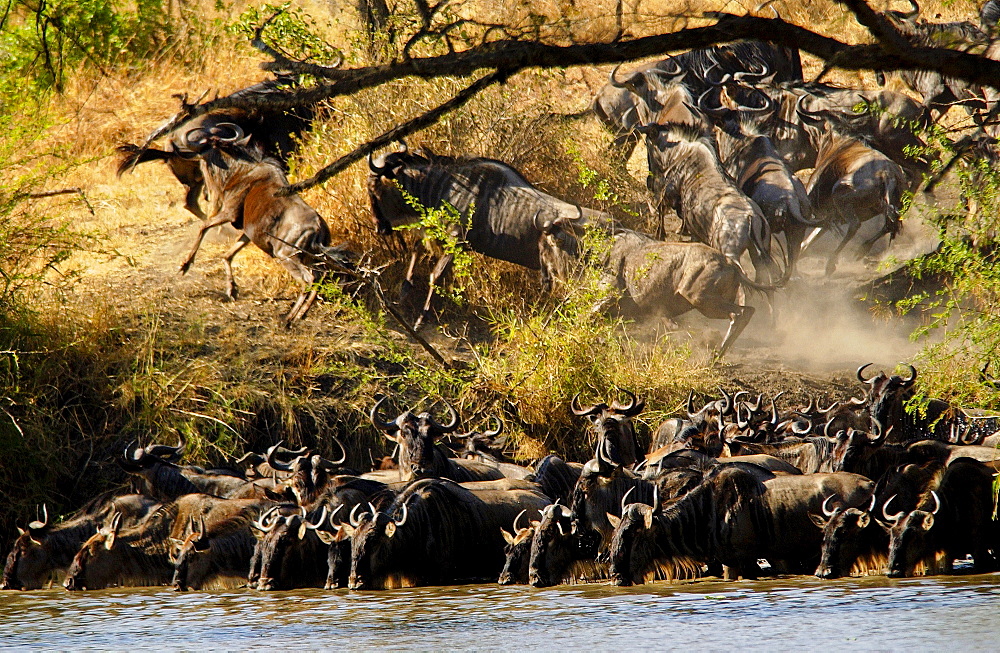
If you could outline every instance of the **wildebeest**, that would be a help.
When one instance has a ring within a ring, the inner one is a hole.
[[[251,525],[272,502],[265,499],[234,499],[218,502],[212,502],[198,514],[197,518],[191,517],[191,531],[185,538],[170,541],[171,551],[168,557],[174,568],[171,583],[176,590],[201,589],[208,587],[231,587],[242,585],[246,580],[255,544]]]
[[[56,524],[50,522],[46,506],[43,519],[30,522],[25,529],[19,529],[19,535],[5,561],[0,589],[39,589],[65,572],[83,543],[107,523],[113,514],[122,514],[121,521],[127,526],[133,526],[159,505],[154,499],[138,494],[110,497],[105,493],[94,499],[66,520]]]
[[[868,506],[846,506],[838,502],[824,501],[821,515],[813,515],[813,521],[823,532],[823,542],[819,564],[814,573],[818,578],[833,579],[853,574],[866,574],[882,573],[886,564],[889,539],[884,531],[874,523],[872,514],[878,498],[873,494]]]
[[[559,219],[607,222],[611,216],[562,201],[537,189],[512,167],[499,161],[476,157],[453,157],[438,155],[424,148],[411,152],[404,145],[401,150],[376,159],[369,158],[368,192],[378,233],[388,235],[398,226],[419,222],[422,209],[440,209],[445,206],[453,207],[459,217],[456,221],[439,226],[464,246],[483,255],[513,263],[534,270],[540,270],[542,286],[547,290],[551,285],[552,276],[540,260],[538,251],[541,234],[535,225],[537,217],[547,221]],[[431,276],[430,288],[417,326],[429,316],[434,285],[450,264],[453,257],[447,252],[438,262]],[[411,284],[416,255],[414,251],[406,283]],[[420,206],[413,206],[403,193],[407,195]]]
[[[905,409],[905,405],[915,392],[914,384],[917,377],[917,369],[907,363],[910,374],[905,378],[897,374],[886,375],[884,370],[866,380],[864,373],[871,363],[858,367],[857,377],[860,382],[868,386],[869,411],[873,422],[877,421],[892,431],[888,442],[906,442],[928,438],[951,442],[957,433],[961,435],[964,444],[978,444],[986,436],[1000,429],[1000,419],[993,417],[972,417],[960,408],[944,400],[933,398],[929,399],[925,409],[919,413],[911,413]]]
[[[827,222],[828,228],[842,226],[845,230],[840,242],[831,254],[826,266],[826,273],[831,274],[835,271],[839,254],[857,232],[863,222],[879,217],[884,221],[882,229],[864,243],[859,250],[863,257],[882,236],[888,234],[891,241],[898,233],[901,225],[899,218],[902,207],[902,197],[908,183],[901,167],[883,154],[856,139],[841,135],[832,129],[822,132],[817,129],[811,131],[818,154],[814,171],[810,177],[807,189],[817,220]]]
[[[621,405],[615,402],[610,405],[600,402],[584,408],[579,406],[579,392],[571,399],[571,409],[574,415],[588,418],[592,425],[598,447],[602,449],[604,457],[615,464],[632,468],[640,459],[640,449],[631,418],[640,414],[645,409],[645,400],[639,399],[634,393],[624,390],[630,398],[629,405]]]
[[[777,476],[764,481],[743,467],[722,467],[709,474],[699,485],[668,507],[656,500],[651,505],[629,504],[616,525],[611,544],[612,578],[616,584],[625,585],[643,581],[659,566],[665,565],[686,568],[696,564],[717,561],[724,565],[727,579],[756,576],[759,572],[757,558],[766,558],[775,568],[796,570],[819,559],[821,534],[809,524],[811,515],[831,496],[850,505],[857,505],[871,496],[875,484],[862,476],[845,473]]]
[[[226,278],[226,296],[231,300],[235,299],[237,290],[232,273],[232,260],[243,247],[251,242],[283,265],[303,289],[285,319],[287,326],[304,316],[316,298],[319,289],[311,288],[317,280],[317,271],[328,267],[351,268],[351,254],[341,246],[331,247],[329,227],[320,215],[298,195],[279,196],[278,192],[290,185],[277,159],[264,156],[262,148],[248,146],[244,132],[237,124],[218,124],[216,133],[188,134],[188,142],[197,152],[210,202],[209,215],[203,222],[190,252],[180,267],[182,273],[189,271],[207,229],[229,223],[243,232],[236,244],[223,256]]]
[[[900,577],[913,575],[918,564],[924,563],[929,573],[950,573],[955,557],[973,554],[976,571],[992,571],[997,563],[991,551],[997,548],[996,525],[993,521],[993,469],[971,458],[960,458],[948,464],[928,463],[920,470],[926,476],[916,488],[910,501],[898,500],[895,494],[883,504],[884,527],[889,534],[888,576]]]
[[[267,155],[283,161],[295,150],[297,137],[310,126],[315,114],[313,106],[301,104],[293,110],[274,110],[268,108],[268,98],[283,94],[284,88],[294,85],[295,76],[280,76],[276,79],[255,84],[232,94],[225,99],[249,101],[255,107],[249,109],[233,107],[208,111],[193,118],[189,117],[198,104],[188,104],[184,95],[180,113],[149,137],[145,147],[127,144],[118,147],[121,157],[117,172],[118,177],[140,163],[157,160],[165,161],[174,175],[186,188],[185,208],[202,220],[208,217],[198,203],[204,188],[204,177],[198,161],[199,145],[195,142],[202,134],[229,133],[228,128],[219,129],[220,125],[237,124],[250,138],[252,145],[260,146]],[[149,143],[166,134],[170,134],[166,149],[149,147]]]
[[[399,480],[406,481],[427,477],[448,478],[458,482],[499,479],[505,476],[498,466],[469,460],[452,458],[435,440],[440,437],[454,431],[458,425],[458,416],[452,407],[448,406],[451,418],[447,424],[440,424],[427,411],[416,415],[408,409],[389,422],[379,414],[383,404],[389,397],[382,397],[372,408],[370,414],[371,423],[389,439],[400,446],[399,457]],[[527,476],[528,470],[523,471]]]
[[[738,262],[743,253],[748,250],[755,269],[755,282],[776,277],[771,252],[771,231],[759,207],[742,192],[721,166],[711,134],[701,127],[682,124],[650,124],[636,128],[646,136],[649,169],[657,187],[654,202],[662,209],[672,205],[683,224],[683,230],[696,240],[718,250],[732,261]]]
[[[224,258],[227,285],[226,294],[231,299],[235,298],[236,288],[232,275],[231,260],[248,242],[253,242],[267,254],[278,259],[303,286],[303,290],[286,319],[289,323],[303,316],[316,296],[316,289],[307,295],[306,291],[313,281],[315,269],[332,264],[342,268],[351,266],[351,254],[341,247],[331,247],[329,229],[322,217],[297,195],[281,197],[276,193],[289,184],[275,159],[264,157],[261,149],[246,147],[246,141],[238,125],[224,125],[233,129],[231,135],[206,134],[201,143],[201,163],[213,212],[202,226],[191,252],[181,267],[182,272],[189,270],[206,229],[228,222],[245,233]]]
[[[504,541],[501,532],[522,510],[537,511],[550,504],[549,500],[539,493],[529,490],[470,490],[453,481],[438,479],[422,479],[407,486],[385,510],[363,513],[356,528],[345,526],[352,529],[352,556],[349,586],[353,589],[375,589],[496,579],[504,563]]]

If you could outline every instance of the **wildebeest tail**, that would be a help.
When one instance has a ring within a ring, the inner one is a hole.
[[[755,291],[763,294],[772,293],[784,286],[788,279],[786,274],[776,283],[772,285],[763,284],[756,282],[749,278],[738,261],[730,260],[736,269],[740,283],[743,288]]]
[[[136,145],[128,143],[121,145],[116,148],[121,157],[119,163],[116,174],[119,177],[134,166],[145,162],[157,160],[168,161],[174,157],[174,154],[166,151],[153,148],[147,148],[143,149]]]

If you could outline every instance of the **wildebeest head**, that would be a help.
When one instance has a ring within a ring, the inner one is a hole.
[[[868,363],[858,368],[857,377],[860,382],[869,386],[868,392],[869,410],[872,418],[887,426],[892,426],[900,419],[903,409],[903,403],[912,393],[917,373],[915,368],[909,363],[910,375],[905,378],[899,375],[887,375],[882,371],[867,380],[864,376],[864,370],[872,364]]]
[[[43,519],[30,522],[25,530],[18,527],[19,535],[5,562],[0,589],[15,589],[30,590],[42,588],[49,579],[53,567],[46,541],[50,527],[47,510],[47,506],[43,506]]]
[[[890,513],[893,496],[883,505],[883,515],[885,522],[880,524],[890,535],[888,567],[888,577],[904,577],[913,575],[919,563],[935,553],[933,542],[934,538],[931,532],[935,523],[935,516],[941,507],[941,502],[936,492],[931,489],[930,496],[933,507],[924,506],[928,509],[916,509],[906,513],[902,511]]]
[[[368,160],[370,172],[367,182],[369,197],[377,231],[381,235],[391,234],[394,227],[419,218],[419,213],[405,198],[400,188],[404,177],[410,178],[414,182],[419,182],[425,173],[425,167],[431,164],[430,153],[423,150],[410,152],[405,142],[400,141],[399,149],[395,152],[376,158],[369,155]],[[391,220],[388,216],[395,216],[396,220]]]
[[[533,217],[533,225],[540,235],[538,243],[539,261],[543,290],[547,292],[551,290],[554,280],[565,282],[576,277],[584,256],[583,239],[586,232],[582,209],[578,209],[580,214],[573,219],[562,215],[557,216],[545,215],[540,209]]]
[[[656,546],[655,541],[654,520],[662,511],[658,490],[654,490],[653,506],[639,503],[631,503],[623,506],[620,518],[612,514],[607,515],[608,519],[614,527],[610,548],[610,571],[613,584],[620,586],[630,586],[636,582],[642,582],[645,572],[652,565]]]
[[[258,589],[265,591],[280,589],[287,589],[294,586],[294,579],[302,575],[299,563],[304,559],[314,558],[308,554],[319,549],[320,540],[314,533],[326,520],[329,513],[328,509],[324,504],[321,514],[315,523],[308,518],[305,508],[287,505],[274,507],[261,516],[253,526],[261,533],[258,554],[260,561],[260,573],[258,581]],[[294,557],[289,555],[290,549],[301,546],[309,550],[302,551],[303,555]]]
[[[200,582],[207,574],[208,555],[202,555],[207,553],[211,547],[211,543],[203,517],[189,535],[183,540],[171,539],[171,551],[169,555],[169,560],[174,566],[172,585],[176,591],[187,591],[191,578],[196,579],[193,584],[200,587]]]
[[[858,557],[863,538],[863,532],[872,525],[870,513],[874,508],[876,498],[873,494],[868,510],[854,507],[845,507],[841,505],[831,506],[832,495],[823,501],[822,515],[810,514],[810,518],[823,532],[823,540],[820,562],[815,572],[816,577],[827,579],[839,578],[850,574],[853,566]]]
[[[587,417],[591,422],[602,457],[617,465],[631,467],[638,461],[640,456],[638,444],[631,418],[641,413],[645,407],[645,401],[638,398],[635,394],[626,390],[624,391],[631,399],[628,405],[598,403],[583,409],[578,404],[579,392],[571,400],[571,409],[575,415]]]
[[[579,534],[573,534],[573,511],[557,502],[541,510],[541,519],[535,529],[531,542],[528,581],[533,587],[547,587],[560,583],[571,563],[582,558],[596,556],[596,547],[590,547]]]
[[[398,513],[378,510],[373,503],[368,503],[368,511],[356,516],[357,505],[352,511],[349,524],[343,527],[351,537],[351,565],[348,587],[355,590],[388,588],[394,586],[406,586],[414,584],[421,574],[421,563],[426,562],[423,553],[434,554],[419,548],[428,546],[429,542],[421,542],[421,530],[407,523],[409,518],[408,496],[399,504]],[[399,555],[402,550],[409,555]]]
[[[513,522],[513,528],[511,532],[501,529],[502,534],[507,544],[505,548],[505,564],[497,583],[501,585],[523,584],[528,582],[531,549],[534,533],[540,524],[540,520],[531,520],[526,522],[527,525],[519,527],[518,522],[527,512],[526,508],[516,516]]]
[[[274,469],[288,474],[285,484],[291,491],[298,505],[308,505],[314,502],[315,498],[324,491],[330,479],[330,475],[338,473],[346,458],[346,451],[338,439],[334,437],[333,440],[341,450],[341,456],[334,461],[327,460],[318,455],[300,455],[288,463],[281,462],[276,456],[276,446],[268,450],[267,464]]]
[[[111,519],[108,525],[100,528],[98,532],[86,541],[74,557],[63,584],[66,589],[71,591],[83,589],[101,589],[111,584],[116,576],[120,562],[120,556],[113,553],[121,525],[122,513],[116,513]]]
[[[883,431],[880,421],[875,420],[873,424],[872,433],[851,428],[839,431],[836,436],[830,462],[831,470],[835,472],[845,471],[855,473],[862,473],[865,468],[865,463],[872,455],[885,441],[892,428]]]
[[[400,414],[392,421],[385,420],[380,413],[381,406],[388,398],[384,397],[375,404],[370,413],[372,425],[384,432],[385,436],[400,447],[398,461],[401,479],[408,480],[430,477],[439,477],[444,475],[447,457],[438,447],[436,439],[454,431],[458,425],[458,415],[452,406],[447,405],[451,420],[443,425],[436,421],[430,413],[425,412],[415,415],[408,410]]]

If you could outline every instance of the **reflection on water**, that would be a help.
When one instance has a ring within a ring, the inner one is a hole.
[[[800,578],[734,583],[655,584],[620,589],[605,585],[580,585],[541,589],[487,585],[367,592],[305,590],[270,593],[244,591],[175,593],[167,589],[111,590],[73,593],[57,590],[0,593],[0,648],[96,649],[173,648],[226,650],[270,647],[320,649],[324,648],[465,649],[675,648],[691,646],[716,650],[758,647],[765,642],[787,649],[997,650],[1000,646],[1000,576],[988,575],[896,580],[879,577],[825,582]]]

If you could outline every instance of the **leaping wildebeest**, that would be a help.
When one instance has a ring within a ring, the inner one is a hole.
[[[412,152],[403,143],[401,149],[377,159],[369,158],[368,190],[378,233],[388,236],[397,227],[418,222],[421,212],[404,197],[404,193],[426,209],[454,208],[462,219],[445,227],[453,237],[473,251],[534,270],[540,270],[543,288],[550,288],[552,275],[539,258],[539,242],[543,235],[536,226],[536,218],[543,220],[607,221],[611,216],[560,200],[537,189],[512,167],[499,161],[478,157],[452,157],[434,154],[424,147]],[[435,284],[451,263],[453,255],[445,251],[430,276],[430,288],[416,327],[422,324],[429,314]],[[405,283],[411,284],[416,257],[414,251]]]
[[[221,125],[230,123],[238,124],[249,137],[252,144],[261,147],[266,154],[283,162],[296,149],[296,137],[309,128],[315,114],[314,107],[302,103],[293,110],[272,109],[273,101],[295,87],[294,76],[279,75],[276,79],[264,81],[233,93],[223,99],[246,102],[253,108],[230,107],[214,109],[192,117],[199,103],[188,103],[186,95],[181,97],[181,110],[148,137],[144,145],[124,144],[117,148],[121,156],[117,173],[118,177],[141,163],[158,160],[164,161],[177,179],[187,189],[184,208],[203,220],[207,217],[199,202],[204,186],[204,179],[199,164],[197,144],[189,144],[189,135],[201,132],[212,133]],[[164,149],[152,147],[151,143],[162,136],[168,136],[168,142]]]
[[[331,267],[348,268],[352,266],[350,253],[341,246],[331,247],[329,228],[324,219],[298,195],[281,195],[277,192],[289,186],[280,162],[265,155],[260,148],[250,146],[243,129],[232,123],[223,123],[208,131],[201,130],[187,133],[186,142],[199,153],[200,166],[210,201],[210,215],[202,224],[190,253],[180,267],[182,273],[189,271],[207,229],[228,223],[243,232],[238,241],[224,256],[227,298],[234,299],[237,291],[232,272],[232,259],[251,241],[268,255],[278,260],[301,285],[302,290],[285,319],[286,326],[303,317],[314,301],[318,291],[313,285],[317,280],[317,272]]]

